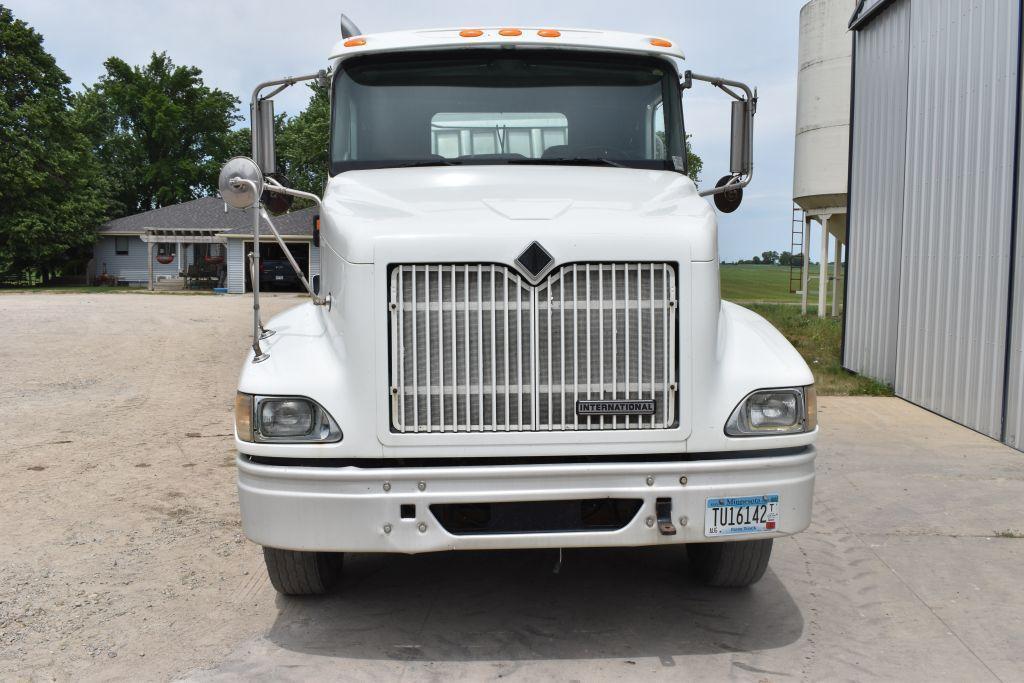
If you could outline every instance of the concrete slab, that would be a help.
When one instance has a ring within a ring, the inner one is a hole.
[[[683,553],[672,549],[568,550],[559,575],[552,573],[556,552],[442,554],[416,557],[361,556],[349,562],[346,588],[326,600],[299,601],[277,598],[278,616],[268,632],[243,643],[216,668],[192,674],[203,681],[242,677],[305,678],[343,675],[355,678],[540,678],[600,680],[634,677],[776,680],[786,679],[1014,680],[1024,677],[1019,645],[1024,639],[1021,593],[1013,577],[1024,558],[1024,540],[1005,530],[1020,528],[1024,487],[1024,455],[897,399],[823,398],[820,412],[824,431],[813,527],[808,532],[777,542],[770,572],[760,584],[742,592],[703,589],[686,577]]]

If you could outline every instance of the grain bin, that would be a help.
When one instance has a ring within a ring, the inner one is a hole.
[[[793,199],[805,213],[803,238],[799,244],[794,239],[794,247],[807,256],[812,221],[823,226],[819,263],[828,264],[828,236],[834,237],[836,265],[832,272],[833,296],[832,315],[837,314],[838,300],[836,284],[839,274],[840,253],[846,240],[846,219],[852,41],[846,25],[856,6],[855,0],[809,0],[800,11],[799,62]],[[824,317],[829,277],[827,273],[818,279],[819,301],[818,314]],[[808,258],[804,258],[801,285],[803,306],[806,313],[809,273]]]

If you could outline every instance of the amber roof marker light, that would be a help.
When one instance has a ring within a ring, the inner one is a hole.
[[[459,32],[459,36],[465,38],[479,37],[483,35],[483,31],[478,29],[466,29]]]
[[[543,29],[537,31],[537,35],[541,37],[548,38],[556,38],[561,35],[560,31],[551,29]]]
[[[362,46],[366,44],[366,40],[363,38],[351,38],[353,39],[346,40],[343,44],[344,47],[353,47]]]
[[[498,31],[499,35],[509,37],[518,36],[522,36],[522,30],[513,28],[504,28]]]
[[[652,38],[649,43],[653,46],[667,48],[671,48],[673,44],[669,41],[661,38]]]

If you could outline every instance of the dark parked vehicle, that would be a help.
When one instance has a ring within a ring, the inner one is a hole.
[[[265,259],[261,261],[260,274],[260,287],[264,289],[286,288],[291,289],[303,287],[294,270],[286,259]]]

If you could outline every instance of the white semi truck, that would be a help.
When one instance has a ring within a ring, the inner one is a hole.
[[[269,215],[293,195],[320,204],[320,274],[309,281],[299,272],[311,298],[264,324],[259,313],[259,277],[253,277],[253,344],[239,381],[235,415],[239,496],[244,532],[263,548],[270,580],[282,594],[323,593],[338,581],[343,553],[417,553],[444,550],[684,545],[694,574],[710,585],[741,586],[757,581],[766,570],[774,538],[800,532],[810,524],[817,429],[813,375],[793,347],[762,317],[720,298],[716,213],[703,197],[711,195],[722,211],[735,210],[752,173],[751,148],[756,94],[739,82],[681,71],[682,51],[661,37],[607,31],[505,27],[408,31],[363,35],[343,16],[341,38],[330,53],[329,70],[260,84],[252,97],[253,158],[232,158],[221,173],[221,194],[233,206],[251,211],[255,247],[248,266],[257,272],[261,223],[285,249]],[[273,145],[273,94],[310,78],[331,89],[330,178],[322,198],[289,189],[278,178]],[[732,99],[730,172],[715,188],[700,192],[688,175],[682,101],[695,81],[710,83]]]

